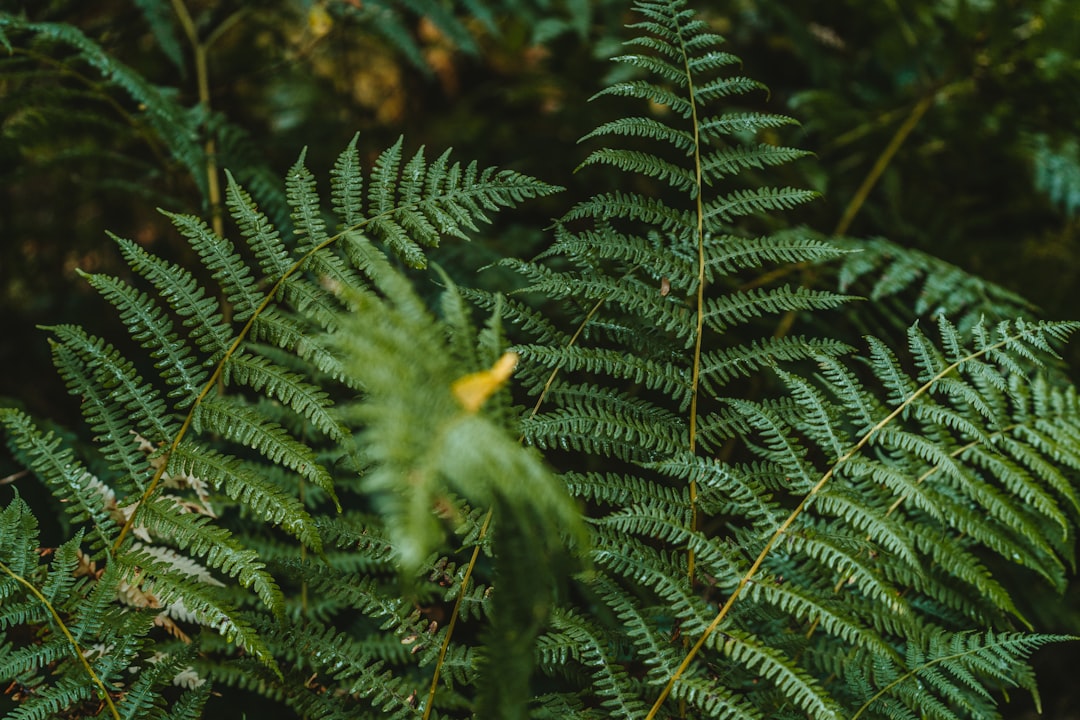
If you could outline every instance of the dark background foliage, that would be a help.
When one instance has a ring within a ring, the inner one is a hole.
[[[1080,267],[1076,246],[1080,203],[1080,5],[1064,0],[901,0],[863,1],[727,0],[708,4],[706,17],[772,92],[758,100],[772,111],[791,113],[804,125],[784,142],[812,150],[818,158],[800,163],[790,182],[820,190],[824,197],[794,217],[821,232],[881,237],[930,252],[1025,295],[1049,318],[1077,317],[1072,297]],[[562,197],[533,203],[494,226],[473,244],[445,246],[432,258],[465,278],[500,254],[530,255],[547,241],[536,229],[591,190],[568,173],[584,155],[574,142],[600,118],[585,100],[599,88],[629,14],[618,0],[511,0],[462,4],[446,15],[419,16],[389,2],[279,0],[255,4],[202,1],[187,4],[195,30],[207,47],[209,115],[201,106],[191,46],[176,20],[149,12],[166,4],[125,0],[0,1],[0,10],[42,22],[69,23],[188,109],[192,131],[217,137],[220,164],[249,172],[248,185],[264,188],[263,204],[273,211],[274,182],[307,144],[309,166],[323,170],[354,133],[371,156],[404,132],[410,147],[457,148],[460,157],[517,169],[571,187]],[[74,423],[77,411],[53,372],[39,324],[76,322],[98,333],[111,332],[99,303],[74,271],[124,273],[104,231],[128,237],[171,259],[184,250],[155,208],[209,214],[205,181],[172,155],[129,94],[62,47],[18,36],[14,52],[0,51],[0,393],[43,416]],[[1075,648],[1064,646],[1042,655],[1049,717],[1076,717],[1080,706],[1052,668],[1068,674]],[[1066,598],[1020,598],[1049,631],[1080,632],[1080,614]],[[1073,347],[1070,364],[1080,364],[1080,350]],[[0,478],[12,470],[0,459]]]

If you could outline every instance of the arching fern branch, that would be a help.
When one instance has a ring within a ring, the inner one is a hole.
[[[244,262],[232,254],[235,275],[227,275],[205,253],[202,259],[224,284],[226,292],[248,302],[240,308],[239,318],[246,321],[211,372],[172,439],[167,456],[175,452],[203,403],[265,310],[280,296],[295,298],[303,311],[312,295],[305,281],[294,278],[303,270],[312,269],[336,281],[351,283],[351,273],[328,249],[348,232],[368,232],[382,239],[413,266],[425,265],[420,245],[435,246],[443,233],[463,237],[465,229],[475,228],[475,221],[487,221],[484,211],[496,210],[527,198],[552,193],[556,188],[509,171],[498,171],[491,167],[480,172],[474,163],[463,169],[458,163],[450,164],[447,150],[429,168],[420,149],[400,173],[402,139],[380,156],[373,172],[366,215],[362,195],[363,179],[354,140],[335,164],[332,188],[333,203],[347,230],[329,236],[323,223],[313,177],[303,164],[303,155],[288,173],[288,193],[297,234],[305,239],[298,247],[301,256],[289,265],[277,233],[253,205],[245,192],[229,177],[230,210],[253,250],[275,282],[257,306],[245,312],[253,302],[250,289],[237,284],[246,276]],[[174,288],[191,288],[189,299],[177,312],[198,318],[197,333],[218,326],[220,322],[188,277],[177,269]],[[219,247],[223,240],[215,237],[205,224],[183,216],[173,216],[176,223],[198,249]],[[160,466],[143,492],[142,502],[152,496],[167,468]],[[113,548],[118,547],[135,521],[134,513],[121,529]],[[332,493],[327,477],[319,473],[312,477],[318,486]],[[278,389],[281,382],[273,382],[269,389]],[[261,442],[248,434],[248,441]],[[158,290],[167,293],[161,281]],[[219,339],[215,350],[222,350]]]
[[[903,418],[924,416],[949,425],[959,432],[971,431],[979,435],[979,424],[1002,422],[1001,416],[980,417],[1011,384],[1015,391],[1024,374],[1023,365],[1043,353],[1053,353],[1052,344],[1080,328],[1080,323],[1003,323],[991,330],[978,326],[973,330],[974,349],[966,349],[958,332],[944,319],[939,323],[945,352],[936,349],[916,327],[911,330],[911,350],[919,370],[918,384],[901,370],[894,357],[880,346],[873,346],[871,365],[876,379],[883,384],[890,400],[898,400],[894,408],[867,428],[878,407],[868,394],[857,398],[849,391],[858,383],[836,360],[823,358],[831,390],[846,407],[831,410],[824,408],[825,398],[794,375],[787,377],[797,405],[797,414],[789,416],[786,428],[774,430],[762,422],[769,416],[746,401],[734,402],[735,417],[721,420],[714,428],[747,422],[742,431],[808,433],[829,455],[842,447],[822,442],[844,437],[838,426],[844,412],[863,430],[855,443],[841,453],[770,536],[750,566],[665,685],[646,718],[651,720],[691,662],[728,618],[734,606],[776,550],[782,538],[790,537],[823,490],[838,479],[867,446],[874,442],[882,452],[910,452],[914,461],[938,463],[935,469],[959,458],[945,458],[943,449],[922,444],[920,437],[896,428]],[[1024,485],[1012,488],[1014,502],[1036,495],[1046,498],[1045,521],[1058,514],[1057,504],[1039,485],[1043,482],[1069,499],[1073,516],[1080,512],[1080,506],[1068,482],[1058,486],[1057,472],[1047,466],[1045,475],[1037,472],[1018,480]],[[998,549],[994,540],[1004,529],[980,526],[982,519],[953,505],[942,523],[962,535],[976,535],[974,540],[1015,560],[1023,546],[1009,543]],[[792,471],[805,472],[806,461],[793,445],[767,441],[765,447]],[[963,495],[986,502],[981,480],[955,465]],[[1018,517],[1004,531],[1017,533],[1015,542],[1040,542],[1041,530]],[[937,557],[944,570],[964,580],[963,558]],[[997,594],[989,600],[999,609],[1019,615],[1007,594]],[[1054,452],[1057,442],[1051,437],[1034,438],[1036,453]],[[945,409],[931,398],[940,393],[946,404],[958,403],[960,415],[948,420]],[[1037,421],[1028,415],[1030,409],[1023,404],[1015,410],[1034,424],[1050,423],[1052,415]],[[1029,642],[1037,644],[1055,640],[1048,636],[1033,636]],[[1043,562],[1057,562],[1051,553],[1043,556]],[[1070,425],[1079,419],[1074,416],[1065,420]],[[874,461],[862,457],[863,467]],[[906,574],[922,571],[918,565]],[[980,420],[965,422],[963,416]],[[977,582],[983,578],[967,576]]]
[[[779,165],[806,155],[803,151],[761,143],[743,143],[740,138],[791,122],[790,118],[760,113],[715,113],[718,100],[762,89],[759,84],[745,77],[724,74],[739,59],[718,49],[723,41],[683,3],[641,2],[634,7],[644,20],[631,26],[637,35],[626,44],[632,51],[615,59],[644,77],[620,82],[596,94],[597,98],[614,95],[660,104],[667,111],[659,117],[630,117],[606,123],[582,139],[634,141],[634,148],[600,147],[588,156],[581,167],[603,164],[656,181],[654,196],[609,192],[578,204],[559,221],[555,243],[542,259],[566,258],[571,268],[555,271],[551,265],[509,262],[532,281],[524,290],[570,300],[580,308],[604,297],[610,319],[600,318],[598,325],[616,324],[643,343],[628,354],[620,336],[611,349],[595,343],[562,349],[537,343],[521,346],[522,357],[543,367],[562,367],[591,374],[629,378],[676,400],[686,419],[681,440],[658,451],[670,454],[680,445],[692,454],[697,450],[703,405],[702,384],[712,382],[707,358],[712,332],[785,307],[825,307],[830,301],[783,288],[757,297],[730,297],[739,307],[720,306],[709,286],[733,271],[777,260],[783,251],[729,232],[735,219],[790,207],[814,197],[812,192],[788,188],[727,189],[742,168]],[[836,250],[826,243],[791,245],[789,262],[835,255]],[[653,354],[662,337],[673,334],[691,348],[689,355],[677,359]],[[697,478],[688,479],[692,528],[697,526]],[[585,406],[552,412],[577,417]],[[695,578],[693,552],[686,572]],[[539,382],[527,368],[525,382]]]
[[[145,119],[165,145],[171,155],[183,165],[205,196],[206,188],[203,151],[199,144],[197,128],[201,120],[197,113],[180,105],[136,71],[114,57],[74,26],[63,23],[31,22],[10,13],[0,13],[0,30],[8,40],[6,46],[9,52],[13,51],[8,34],[20,39],[28,36],[39,42],[63,45],[75,51],[77,58],[94,69],[107,84],[121,89],[140,109],[141,117]]]

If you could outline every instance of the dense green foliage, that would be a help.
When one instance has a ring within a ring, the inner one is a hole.
[[[795,120],[760,108],[764,85],[748,76],[711,25],[682,0],[638,0],[617,67],[594,99],[605,119],[587,135],[579,176],[595,178],[550,228],[542,251],[524,259],[505,252],[480,276],[429,262],[519,205],[550,201],[560,188],[516,171],[433,153],[400,139],[376,153],[359,135],[317,177],[304,150],[278,186],[259,162],[245,163],[243,133],[201,103],[187,108],[71,25],[0,14],[10,71],[42,79],[42,107],[60,108],[67,97],[28,61],[95,71],[137,106],[138,131],[190,177],[208,216],[163,210],[185,249],[167,254],[114,234],[121,272],[79,271],[122,326],[114,336],[72,324],[47,327],[52,362],[83,413],[81,427],[63,431],[14,406],[0,410],[8,450],[56,503],[38,507],[29,475],[12,479],[0,516],[0,669],[15,718],[86,717],[196,718],[251,695],[301,717],[658,718],[993,718],[1003,690],[1037,691],[1029,654],[1068,635],[1044,632],[1027,596],[1036,583],[1047,598],[1064,592],[1073,569],[1080,507],[1080,401],[1057,353],[1080,323],[1040,321],[1020,296],[917,249],[820,233],[787,220],[818,194],[786,182],[807,153],[779,142]],[[370,23],[412,63],[424,60],[395,5],[336,3],[337,20]],[[492,29],[500,6],[468,2],[466,23],[433,3],[416,3],[443,36],[478,55],[469,22]],[[139,2],[164,55],[187,68],[166,5]],[[1037,180],[1071,214],[1067,176],[1045,135]],[[528,22],[548,34],[586,32],[587,5],[569,4],[567,19]],[[49,507],[63,508],[58,541],[41,539]],[[316,4],[307,21],[335,22]]]

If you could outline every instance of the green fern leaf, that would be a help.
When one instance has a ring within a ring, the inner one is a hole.
[[[283,598],[281,591],[254,550],[242,547],[226,529],[214,525],[208,516],[202,515],[178,513],[175,502],[168,498],[160,498],[150,503],[144,503],[140,509],[139,519],[152,536],[161,538],[196,557],[204,558],[210,568],[218,570],[227,576],[237,578],[244,588],[253,588],[266,607],[279,616],[282,612]]]
[[[110,234],[113,239],[120,247],[121,253],[132,269],[154,285],[162,299],[167,302],[189,330],[189,336],[202,351],[210,354],[223,353],[228,349],[232,334],[223,320],[217,300],[206,291],[188,271],[150,254],[133,242]]]
[[[134,340],[147,350],[156,361],[155,365],[166,384],[172,386],[169,396],[175,398],[178,410],[188,406],[208,379],[206,371],[199,367],[189,347],[180,340],[173,328],[172,322],[152,298],[117,278],[96,274],[81,274],[119,313],[120,319]]]
[[[331,188],[332,208],[347,229],[354,229],[362,223],[363,192],[364,176],[360,163],[357,145],[359,133],[352,138],[347,147],[338,157],[331,172]]]
[[[284,277],[291,267],[288,252],[281,240],[279,233],[255,204],[250,195],[235,180],[231,173],[226,171],[227,184],[226,199],[230,213],[240,229],[242,235],[258,261],[263,272],[270,280],[276,281]]]
[[[92,376],[102,401],[117,408],[122,408],[129,413],[129,426],[153,442],[163,442],[173,437],[180,427],[171,415],[156,389],[138,375],[133,364],[127,360],[114,348],[101,339],[86,335],[82,329],[74,326],[55,326],[49,328],[69,352],[64,357],[73,360],[72,356],[78,357],[86,374],[82,377]],[[71,385],[68,390],[74,394],[79,392],[78,385]]]
[[[829,719],[839,717],[841,713],[840,707],[821,687],[816,680],[793,664],[781,653],[749,636],[737,631],[726,632],[717,642],[719,648],[732,662],[744,665],[757,675],[774,683],[787,701],[795,703],[807,717]]]
[[[223,289],[227,300],[233,307],[233,317],[242,323],[254,314],[261,301],[261,295],[248,267],[229,240],[218,236],[202,221],[192,216],[159,211],[169,218],[199,256],[204,265]]]
[[[52,489],[57,496],[65,501],[64,508],[75,523],[89,522],[102,547],[110,545],[117,526],[107,510],[112,499],[112,491],[95,478],[76,458],[72,449],[63,445],[63,441],[52,432],[42,433],[28,415],[17,410],[2,407],[0,411],[0,422],[7,431],[9,445],[18,459]]]
[[[234,382],[278,399],[308,421],[312,427],[339,442],[345,439],[346,431],[330,412],[331,404],[328,394],[307,382],[300,376],[276,365],[267,358],[257,355],[240,352],[232,354],[224,365],[223,380],[226,384]]]
[[[251,408],[221,399],[208,398],[199,405],[195,414],[193,426],[196,431],[220,432],[226,439],[258,451],[273,463],[278,463],[294,471],[317,487],[334,497],[333,482],[328,472],[316,460],[313,453],[305,444],[294,438],[278,425],[267,422]]]

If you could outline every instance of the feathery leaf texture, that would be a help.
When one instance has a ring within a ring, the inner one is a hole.
[[[131,341],[114,343],[68,324],[50,327],[54,363],[83,412],[91,441],[82,443],[14,408],[0,409],[0,425],[12,454],[63,504],[66,542],[42,554],[38,520],[18,492],[0,512],[0,677],[13,678],[19,717],[52,717],[105,701],[118,717],[199,718],[212,684],[257,692],[309,717],[485,717],[994,718],[1000,689],[1036,690],[1029,654],[1066,636],[1025,632],[1014,576],[1061,591],[1072,567],[1080,509],[1080,399],[1055,354],[1080,323],[1040,321],[1023,300],[937,260],[887,243],[826,237],[802,227],[772,231],[776,215],[814,198],[806,189],[760,185],[757,178],[806,154],[773,141],[792,118],[739,107],[763,89],[684,0],[637,0],[621,79],[595,95],[638,102],[642,113],[604,123],[585,137],[584,173],[597,164],[630,178],[632,190],[605,187],[555,220],[550,247],[532,260],[503,259],[523,280],[512,297],[458,286],[436,267],[441,293],[432,308],[409,275],[444,238],[465,238],[498,211],[557,188],[519,174],[391,145],[365,173],[355,138],[330,170],[328,212],[303,152],[278,191],[253,193],[229,173],[224,196],[237,236],[224,239],[197,217],[165,212],[200,267],[183,268],[126,239],[113,238],[135,279],[83,275],[117,313]],[[68,44],[179,132],[188,126],[153,89],[76,32],[1,16],[0,39],[28,32]],[[408,3],[448,34],[463,32],[441,4]],[[171,35],[156,3],[139,4],[163,45]],[[405,37],[398,12],[371,14],[387,35]],[[839,291],[795,282],[816,274],[836,278]],[[849,304],[848,290],[864,292],[874,303]]]
[[[814,195],[796,188],[738,187],[747,170],[766,170],[806,154],[762,142],[763,131],[788,126],[790,117],[716,108],[761,86],[729,70],[738,65],[709,27],[679,0],[641,0],[629,52],[619,59],[633,74],[596,95],[637,99],[655,112],[606,122],[582,140],[593,146],[581,166],[607,165],[634,177],[634,192],[607,187],[557,220],[552,246],[534,260],[502,260],[525,279],[521,297],[543,297],[536,309],[507,305],[503,317],[515,334],[524,386],[538,401],[521,425],[525,441],[558,457],[568,490],[588,505],[595,568],[585,603],[554,614],[552,630],[538,639],[542,670],[565,678],[564,706],[589,697],[611,716],[662,718],[699,708],[723,717],[847,717],[897,678],[945,652],[939,642],[918,659],[904,651],[968,632],[996,633],[1024,620],[991,564],[1020,564],[1060,589],[1076,529],[1074,428],[1076,392],[1054,367],[1055,347],[1078,327],[1073,323],[1031,322],[1024,301],[924,255],[875,241],[837,240],[800,228],[756,235],[759,215],[787,210]],[[891,336],[841,340],[829,318],[866,284],[877,303],[920,289],[918,312],[938,326],[932,335],[895,307],[889,319],[908,318]],[[991,691],[1001,679],[974,674],[957,683],[923,683],[933,708],[969,708],[965,717],[992,717]],[[810,265],[825,273],[838,266],[841,293],[776,282]],[[890,718],[886,700],[875,700],[867,714]],[[808,317],[815,324],[788,334],[785,325]],[[721,602],[719,614],[702,605],[703,595]],[[1026,669],[1016,685],[1035,689]],[[1011,666],[1027,668],[1018,649]],[[1024,635],[1036,646],[1050,636]],[[490,309],[495,299],[473,292]]]
[[[78,536],[58,550],[50,567],[39,563],[33,516],[20,498],[1,515],[3,629],[55,627],[23,651],[1,643],[0,663],[24,684],[23,716],[55,713],[91,698],[95,682],[132,687],[123,711],[164,710],[161,691],[186,673],[193,690],[215,676],[232,677],[218,666],[188,671],[150,653],[152,625],[186,643],[198,627],[218,633],[224,645],[201,639],[225,657],[238,651],[255,660],[268,683],[285,681],[281,647],[255,619],[263,611],[283,623],[295,610],[296,588],[316,584],[318,563],[333,561],[322,536],[343,534],[332,514],[342,490],[376,497],[379,473],[410,472],[395,461],[378,470],[378,428],[397,426],[397,411],[380,421],[380,399],[400,389],[382,385],[342,338],[367,336],[387,309],[375,295],[383,292],[397,304],[407,323],[370,334],[372,368],[397,363],[405,348],[442,371],[445,417],[428,413],[429,377],[415,377],[410,411],[438,435],[418,470],[430,472],[430,486],[416,486],[404,504],[438,522],[423,500],[444,495],[448,507],[459,507],[459,496],[481,505],[503,498],[507,527],[531,527],[530,539],[552,543],[566,531],[583,538],[576,510],[536,457],[501,435],[504,430],[454,399],[453,379],[506,348],[496,323],[475,331],[461,306],[451,332],[422,312],[408,280],[365,236],[377,238],[409,265],[424,266],[423,248],[435,246],[443,236],[464,238],[499,210],[557,189],[517,173],[453,162],[448,151],[429,164],[421,149],[401,168],[402,140],[386,151],[365,179],[355,139],[337,159],[331,177],[331,198],[339,230],[333,231],[303,154],[288,172],[284,197],[291,210],[291,229],[276,228],[230,174],[226,201],[242,242],[233,243],[193,216],[163,212],[194,252],[204,272],[192,272],[123,238],[113,237],[136,280],[93,274],[82,275],[117,312],[137,350],[134,358],[76,326],[58,325],[49,329],[55,363],[71,394],[79,398],[96,447],[85,463],[68,441],[17,409],[0,409],[0,423],[11,451],[61,499]],[[448,545],[442,536],[425,539],[406,524],[385,540],[396,562],[383,550],[367,565],[386,582],[369,586],[371,600],[362,610],[382,607],[399,620],[399,640],[426,627],[401,600],[383,597],[398,571],[412,577],[428,567],[430,553]],[[406,340],[417,322],[421,336],[434,339],[455,335],[472,354],[449,363],[446,348],[398,342],[379,346],[396,334]],[[429,657],[398,651],[364,676],[370,681]],[[341,590],[347,565],[325,587],[325,613],[348,612]],[[308,549],[315,554],[300,567],[299,586],[281,585],[284,557],[305,557]],[[334,399],[345,388],[364,389],[360,415]],[[506,593],[507,632],[515,632],[514,618],[532,610]],[[360,326],[345,308],[366,297],[373,318]],[[274,526],[301,542],[275,545],[265,533]],[[396,706],[403,717],[414,715],[409,692],[400,691]],[[557,543],[551,545],[552,571],[527,578],[534,584],[556,575]],[[187,697],[186,713],[194,716],[207,694],[200,691]],[[385,509],[377,524],[394,526],[395,513]],[[120,676],[127,666],[149,668],[148,674]],[[468,664],[455,647],[459,679]],[[355,481],[365,472],[375,484],[361,488]],[[493,607],[485,597],[476,598],[487,617]],[[374,636],[354,646],[363,654],[369,642],[384,642]],[[105,650],[87,656],[87,642]],[[500,533],[499,549],[515,536]],[[527,480],[526,486],[506,482],[511,477]]]

